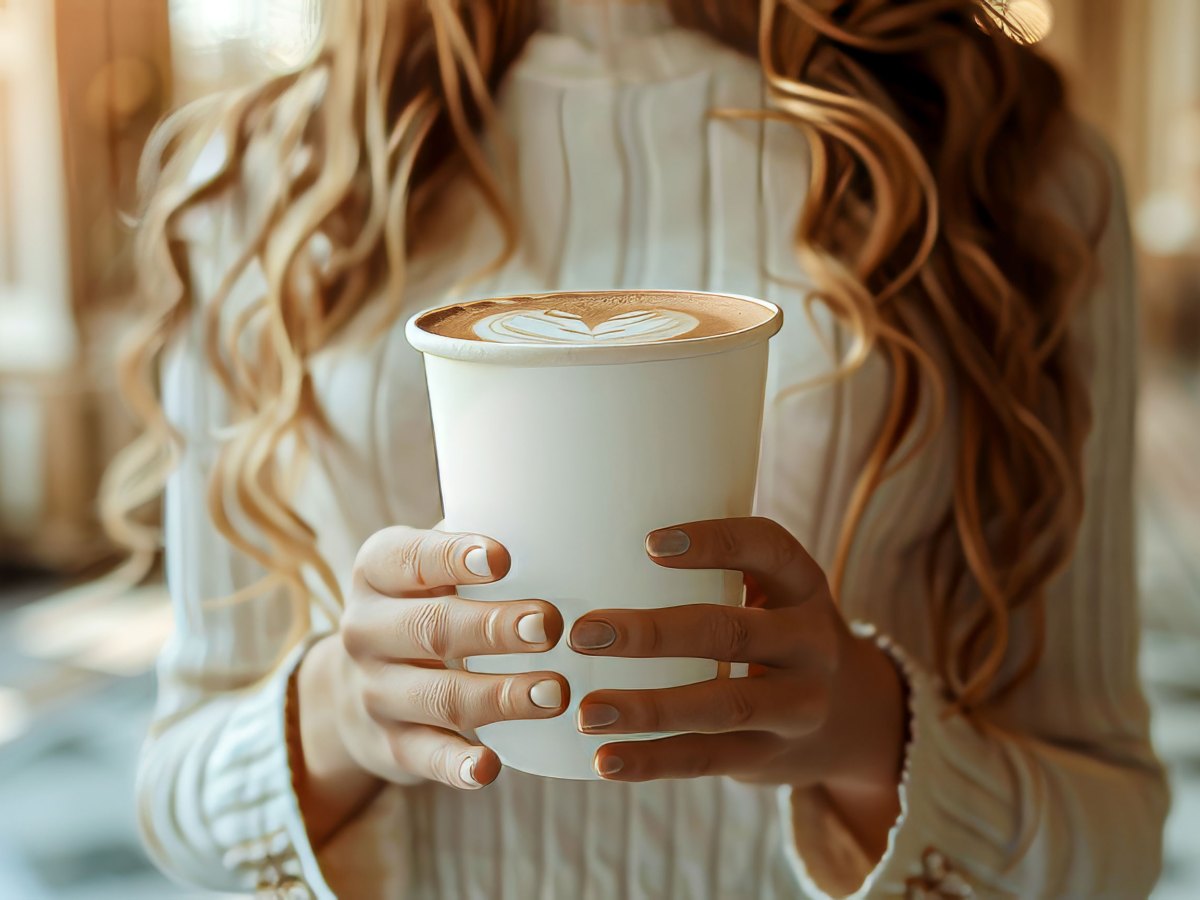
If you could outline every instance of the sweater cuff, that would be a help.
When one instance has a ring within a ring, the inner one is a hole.
[[[287,703],[291,680],[305,654],[322,635],[311,635],[290,652],[282,665],[235,709],[228,724],[227,738],[208,762],[203,799],[220,845],[227,847],[222,863],[230,870],[255,873],[258,895],[292,900],[337,900],[322,874],[315,851],[310,842],[294,788],[289,752]]]
[[[821,788],[780,788],[779,799],[787,854],[806,895],[818,899],[881,897],[924,897],[953,898],[974,896],[967,880],[952,868],[933,839],[937,817],[931,787],[945,775],[945,763],[937,757],[934,731],[941,727],[943,707],[938,681],[923,671],[900,647],[870,624],[857,622],[851,626],[856,635],[872,640],[892,658],[907,685],[909,734],[899,787],[900,816],[889,831],[886,851],[880,861],[872,863]]]

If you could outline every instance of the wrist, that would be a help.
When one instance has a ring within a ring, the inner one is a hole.
[[[293,677],[294,689],[289,694],[289,702],[297,703],[297,708],[289,711],[289,721],[295,722],[294,731],[298,738],[297,746],[289,747],[293,776],[293,783],[310,840],[315,847],[322,845],[373,796],[381,783],[374,776],[360,767],[346,745],[338,720],[339,680],[342,676],[342,650],[340,637],[335,634],[322,639],[310,648]]]
[[[310,648],[303,658],[294,676],[296,687],[294,695],[300,707],[296,712],[300,742],[298,762],[302,764],[302,776],[309,778],[322,778],[355,765],[338,729],[336,710],[338,692],[336,680],[340,677],[338,636],[332,635],[321,639]]]
[[[849,641],[842,678],[845,688],[837,693],[838,722],[836,743],[842,751],[838,755],[839,763],[824,781],[829,789],[861,793],[896,794],[901,776],[908,733],[907,689],[902,675],[892,658],[871,639],[853,636]]]
[[[847,653],[844,679],[851,685],[837,696],[841,730],[833,742],[839,763],[822,782],[826,795],[870,859],[876,861],[882,858],[887,846],[888,835],[901,813],[899,789],[909,728],[905,682],[893,659],[872,640],[852,637]]]

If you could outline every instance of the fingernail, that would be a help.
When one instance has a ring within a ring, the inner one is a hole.
[[[519,636],[524,642],[532,644],[541,644],[547,641],[545,626],[544,613],[532,613],[521,617],[517,622],[516,629]]]
[[[621,771],[624,765],[622,760],[618,757],[612,755],[608,755],[600,759],[597,763],[597,772],[602,776],[608,776],[613,775]]]
[[[558,709],[562,704],[562,689],[559,681],[548,679],[537,683],[530,689],[530,698],[535,705],[544,709]]]
[[[619,718],[619,711],[610,705],[598,703],[580,707],[579,713],[579,726],[581,730],[601,728],[614,724]]]
[[[482,787],[482,785],[475,777],[474,773],[475,765],[475,761],[473,757],[468,757],[463,760],[459,770],[460,778],[467,784],[472,787]]]
[[[467,553],[464,560],[466,567],[473,575],[483,578],[488,578],[492,576],[492,572],[485,547],[477,547],[470,548]]]
[[[687,533],[678,529],[669,529],[660,531],[651,532],[646,539],[646,549],[650,556],[657,558],[676,557],[684,554],[690,549],[691,543]]]
[[[599,650],[610,646],[616,641],[616,633],[614,628],[606,622],[600,621],[585,621],[576,624],[572,631],[570,643],[573,648],[585,650]]]

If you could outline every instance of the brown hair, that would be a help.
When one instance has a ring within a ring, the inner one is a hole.
[[[1046,585],[1069,561],[1082,510],[1082,446],[1088,423],[1088,402],[1072,353],[1067,324],[1091,282],[1093,249],[1103,222],[1085,233],[1055,217],[1045,201],[1044,176],[1074,134],[1059,73],[1006,23],[971,0],[668,0],[676,20],[759,57],[769,93],[768,108],[720,113],[781,120],[804,130],[812,150],[811,176],[794,244],[818,290],[809,302],[826,304],[856,339],[838,371],[846,375],[876,352],[890,365],[892,398],[845,515],[831,581],[838,590],[858,526],[880,483],[929,444],[952,402],[957,421],[953,500],[929,542],[930,603],[939,671],[951,696],[966,710],[994,698],[1037,665]],[[519,230],[477,135],[493,117],[492,91],[537,25],[537,4],[518,0],[350,0],[331,4],[320,47],[304,67],[242,91],[186,108],[163,123],[144,161],[149,198],[140,237],[150,315],[122,369],[128,396],[147,429],[113,469],[106,492],[109,520],[128,545],[149,553],[155,537],[129,514],[160,492],[176,443],[151,385],[162,350],[199,308],[203,318],[207,358],[233,403],[234,421],[217,459],[209,500],[214,523],[235,546],[254,557],[307,608],[304,570],[318,574],[336,598],[338,582],[317,551],[314,532],[292,509],[280,447],[304,443],[304,423],[320,423],[307,362],[382,287],[391,306],[384,328],[399,314],[407,264],[429,204],[449,177],[471,178],[508,238],[501,265],[519,241]],[[247,150],[264,154],[277,180],[265,186],[265,211],[213,297],[193,297],[178,222],[187,210],[215,202],[244,183]],[[226,326],[221,315],[236,279],[257,259],[266,276],[267,292]],[[229,149],[222,167],[198,185],[186,180],[202,146],[219,133]],[[1029,653],[1009,661],[1010,616],[1023,605],[1034,611]],[[230,521],[232,504],[257,532],[247,535]],[[319,260],[312,247],[319,234],[328,252]],[[936,334],[936,350],[917,338]]]

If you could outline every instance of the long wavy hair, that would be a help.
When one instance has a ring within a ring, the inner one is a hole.
[[[1070,559],[1082,512],[1082,448],[1091,415],[1067,326],[1092,282],[1094,249],[1108,212],[1084,229],[1058,219],[1047,205],[1042,177],[1076,134],[1059,74],[996,9],[972,0],[667,0],[679,25],[702,30],[758,59],[768,88],[766,108],[713,113],[776,120],[801,129],[811,148],[811,173],[795,235],[795,251],[816,288],[808,302],[828,306],[853,339],[836,373],[844,377],[877,353],[890,368],[891,399],[844,516],[830,579],[836,595],[863,515],[882,482],[937,438],[953,411],[953,496],[928,544],[929,601],[937,664],[948,693],[963,711],[996,699],[1036,667],[1041,651],[1046,586]],[[494,122],[494,89],[539,23],[539,4],[523,0],[342,0],[328,5],[321,41],[298,69],[184,108],[161,124],[145,155],[142,174],[146,201],[139,237],[147,315],[122,365],[122,383],[145,431],[110,470],[103,504],[112,533],[145,559],[160,538],[136,513],[159,496],[181,441],[163,415],[155,385],[162,354],[183,329],[202,321],[204,353],[232,404],[212,474],[208,509],[223,536],[262,565],[270,579],[221,602],[236,602],[283,584],[307,617],[313,574],[338,601],[338,580],[318,551],[314,529],[292,508],[290,466],[321,419],[309,362],[373,296],[388,305],[378,327],[393,325],[402,308],[408,261],[419,252],[421,226],[448,179],[469,178],[504,231],[503,265],[520,241],[519,226],[505,199],[505,154],[485,153],[480,136]],[[247,228],[243,247],[212,296],[194,295],[181,222],[189,211],[219,202],[264,173],[262,215]],[[266,290],[245,308],[229,311],[231,289],[253,263],[265,274]],[[1021,607],[1029,607],[1027,653],[1010,659],[1010,624]],[[214,138],[225,141],[223,162],[198,180],[193,172],[200,150]],[[256,153],[262,162],[251,175],[246,160]]]

